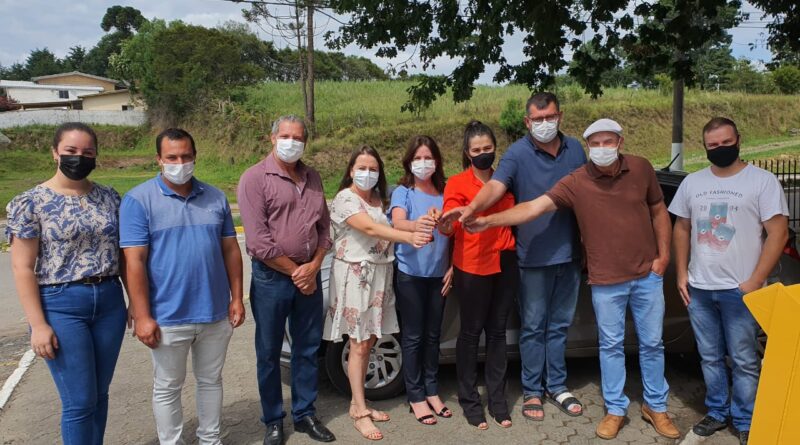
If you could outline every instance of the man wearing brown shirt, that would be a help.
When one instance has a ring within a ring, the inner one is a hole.
[[[571,208],[575,213],[586,251],[593,304],[598,324],[602,387],[607,413],[597,428],[597,436],[606,439],[614,438],[623,424],[629,401],[623,392],[625,381],[625,359],[623,346],[626,308],[630,306],[639,340],[640,361],[644,390],[643,417],[651,423],[659,434],[671,438],[679,438],[680,434],[666,413],[669,387],[664,377],[664,357],[662,335],[664,310],[663,275],[669,261],[670,221],[654,170],[648,161],[636,156],[619,154],[623,142],[622,128],[611,119],[600,119],[588,127],[584,134],[589,150],[590,162],[562,179],[549,191],[537,199],[519,204],[510,210],[484,217],[470,218],[465,222],[468,231],[482,231],[489,227],[519,225],[561,208]],[[443,218],[452,218],[461,213],[457,210],[446,213]]]
[[[335,440],[334,435],[316,418],[314,405],[317,395],[318,368],[317,355],[323,328],[323,314],[320,269],[326,251],[331,247],[330,220],[320,174],[300,161],[307,137],[306,125],[299,117],[281,116],[273,125],[271,139],[274,148],[264,160],[250,168],[241,176],[237,194],[246,240],[246,249],[252,260],[252,276],[250,298],[256,329],[255,337],[258,384],[264,422],[267,427],[264,444],[279,445],[284,442],[282,423],[286,414],[283,410],[279,360],[287,318],[291,337],[292,413],[295,431],[307,433],[314,440],[328,442]]]

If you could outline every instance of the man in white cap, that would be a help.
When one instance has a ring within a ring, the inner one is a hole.
[[[642,415],[662,436],[677,439],[681,435],[666,413],[669,388],[664,376],[664,357],[662,335],[664,311],[663,276],[669,262],[671,227],[663,196],[652,165],[645,159],[637,156],[620,154],[624,140],[621,126],[611,119],[600,119],[588,127],[583,135],[588,145],[590,162],[565,177],[540,198],[519,204],[510,210],[483,217],[463,216],[463,208],[451,210],[443,218],[463,217],[467,230],[475,232],[498,226],[515,226],[535,219],[546,213],[566,208],[574,210],[585,247],[593,302],[598,324],[602,387],[607,414],[598,425],[595,433],[603,439],[614,439],[623,425],[629,402],[623,391],[625,382],[625,366],[624,343],[626,307],[631,309],[639,342],[639,355],[644,389]]]

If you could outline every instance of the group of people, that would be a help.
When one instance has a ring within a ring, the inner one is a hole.
[[[506,394],[506,323],[516,304],[519,310],[524,418],[543,421],[546,401],[568,416],[582,416],[584,405],[566,386],[565,342],[575,311],[584,261],[588,270],[599,335],[602,391],[607,414],[596,427],[599,438],[616,438],[627,413],[623,340],[627,307],[634,316],[644,388],[642,415],[664,437],[681,437],[666,411],[669,387],[664,376],[663,320],[664,310],[663,278],[672,250],[681,298],[689,309],[707,388],[707,414],[692,430],[706,437],[732,423],[746,444],[759,374],[756,325],[741,296],[762,286],[778,260],[787,238],[787,202],[776,176],[739,160],[740,137],[734,121],[714,117],[702,130],[710,167],[686,176],[668,209],[652,165],[641,157],[623,153],[623,128],[611,119],[599,119],[584,131],[589,158],[578,140],[560,132],[563,115],[555,95],[543,91],[527,100],[525,123],[530,132],[509,147],[494,170],[497,142],[491,127],[474,120],[464,130],[461,173],[446,179],[440,146],[429,136],[412,137],[402,159],[403,175],[390,197],[383,162],[377,150],[364,144],[352,153],[333,202],[327,204],[320,174],[302,161],[309,133],[302,119],[291,115],[278,118],[271,129],[272,152],[241,175],[237,195],[252,272],[249,297],[256,328],[255,347],[265,445],[284,443],[280,358],[286,326],[291,340],[291,410],[294,430],[326,443],[336,438],[315,415],[320,340],[349,342],[347,373],[352,395],[349,410],[355,429],[368,440],[384,437],[375,423],[390,421],[390,415],[368,406],[364,387],[372,346],[385,335],[400,333],[408,411],[424,426],[454,415],[438,394],[437,379],[442,318],[447,297],[460,300],[460,329],[457,342],[458,401],[468,424],[482,430],[489,428],[486,416],[503,429],[513,426]],[[112,189],[88,180],[98,155],[97,135],[85,124],[68,123],[57,128],[51,152],[58,169],[51,179],[15,197],[7,206],[14,278],[30,325],[32,350],[46,360],[62,400],[61,432],[65,444],[102,444],[108,411],[108,392],[128,319],[137,338],[151,349],[153,368],[153,409],[160,444],[184,444],[181,396],[190,349],[197,386],[198,439],[201,444],[219,444],[222,403],[222,371],[232,331],[244,322],[242,258],[229,204],[221,191],[193,177],[197,151],[191,135],[180,128],[164,130],[155,141],[160,173],[121,197]],[[479,339],[485,334],[486,410],[478,391]],[[332,250],[328,308],[324,307],[320,271],[327,251]],[[733,385],[729,392],[726,355],[731,359]],[[122,284],[130,297],[126,310]]]

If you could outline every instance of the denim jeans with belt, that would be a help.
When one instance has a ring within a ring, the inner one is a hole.
[[[739,288],[722,290],[705,290],[689,287],[690,299],[688,310],[701,358],[701,366],[706,386],[705,403],[708,409],[708,415],[724,422],[730,414],[734,427],[739,431],[749,431],[752,417],[760,369],[760,360],[758,356],[757,323],[743,302],[743,293]],[[732,392],[728,388],[729,383],[728,370],[725,358],[726,354],[730,357],[732,366]]]
[[[318,388],[318,352],[321,342],[323,327],[323,315],[321,275],[317,274],[317,289],[312,295],[304,295],[294,284],[291,277],[269,267],[260,261],[253,259],[250,299],[256,329],[255,338],[258,386],[262,411],[262,421],[267,425],[280,424],[286,414],[283,410],[280,357],[287,319],[291,341],[291,379],[292,417],[295,422],[314,414]]]
[[[58,343],[54,359],[46,361],[59,393],[62,404],[61,429],[63,444],[68,445],[97,445],[103,443],[108,411],[108,393],[126,327],[127,311],[119,278],[112,278],[96,284],[69,283],[40,286],[40,297],[45,318],[55,333]]]
[[[553,394],[558,394],[567,390],[566,383],[567,373],[565,357],[568,329],[572,323],[577,302],[581,271],[581,266],[577,260],[565,263],[533,268],[520,268],[519,305],[521,323],[519,341],[522,369],[522,383],[523,395],[541,397],[544,389]]]
[[[602,391],[608,413],[619,416],[625,415],[629,404],[629,399],[624,393],[626,376],[624,347],[626,308],[630,306],[639,343],[639,358],[644,390],[643,400],[654,412],[666,412],[669,387],[664,376],[664,350],[662,336],[665,307],[663,289],[663,277],[651,272],[643,277],[612,285],[592,285],[592,299],[597,321],[599,337]]]

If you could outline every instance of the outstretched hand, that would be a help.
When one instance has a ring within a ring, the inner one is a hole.
[[[411,243],[410,243],[413,247],[418,248],[424,247],[426,245],[432,240],[432,235],[430,232],[418,230],[412,233]]]
[[[464,226],[467,232],[472,233],[477,233],[485,231],[488,227],[488,222],[485,217],[476,217],[464,223]]]
[[[439,219],[439,225],[449,225],[457,220],[460,222],[464,223],[464,222],[472,219],[473,212],[471,208],[467,206],[463,206],[461,207],[457,207],[450,210],[441,215]]]

